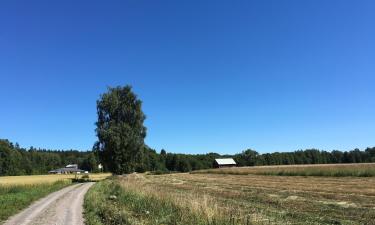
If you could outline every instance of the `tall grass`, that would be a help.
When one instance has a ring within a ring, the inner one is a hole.
[[[179,224],[184,225],[225,225],[276,224],[373,224],[375,212],[375,197],[373,187],[375,183],[375,178],[339,177],[334,178],[318,177],[305,177],[291,176],[287,177],[222,175],[218,174],[195,174],[181,173],[179,174],[157,175],[133,174],[99,182],[90,189],[85,198],[85,215],[87,225],[131,224],[154,225],[152,224],[175,225]]]
[[[16,213],[25,208],[29,205],[34,201],[47,195],[48,194],[58,190],[69,185],[72,182],[68,180],[59,181],[52,183],[37,184],[19,185],[0,185],[0,222],[6,220],[10,216]]]
[[[276,166],[264,166],[248,167],[226,168],[212,169],[196,171],[191,172],[194,174],[203,173],[220,174],[243,175],[263,175],[286,176],[316,176],[339,177],[375,177],[375,164],[371,163],[365,163],[361,164],[327,164],[305,165],[298,165]]]
[[[190,225],[227,225],[236,224],[232,218],[225,218],[218,212],[213,200],[207,197],[198,198],[183,192],[179,195],[175,195],[158,190],[145,187],[144,183],[134,180],[121,182],[117,178],[96,183],[86,195],[84,204],[85,208],[85,216],[87,225],[134,224],[143,224],[152,225],[156,224],[173,225],[179,224]]]

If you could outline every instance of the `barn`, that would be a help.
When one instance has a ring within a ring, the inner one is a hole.
[[[223,158],[219,159],[215,159],[214,167],[218,168],[229,167],[235,167],[237,165],[233,158]]]

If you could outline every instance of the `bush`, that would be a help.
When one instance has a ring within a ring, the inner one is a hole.
[[[85,174],[80,177],[76,175],[75,178],[72,179],[72,182],[77,183],[92,182],[92,181],[89,176],[88,174]]]

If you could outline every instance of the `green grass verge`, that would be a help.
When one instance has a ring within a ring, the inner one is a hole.
[[[179,224],[190,225],[229,225],[228,221],[208,221],[204,218],[190,212],[188,208],[184,208],[167,199],[161,199],[124,189],[117,182],[115,178],[96,183],[88,192],[85,197],[84,205],[86,225],[103,225],[122,224],[124,225],[133,224],[156,225],[154,224],[173,225]]]
[[[49,184],[41,184],[25,185],[3,186],[0,185],[0,222],[5,220],[12,215],[16,214],[16,213],[30,205],[34,201],[62,188],[67,186],[72,182],[68,181],[59,181]]]

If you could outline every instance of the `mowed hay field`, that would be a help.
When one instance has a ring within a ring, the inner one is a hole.
[[[52,175],[39,175],[17,176],[8,176],[0,177],[0,186],[9,185],[23,185],[36,184],[49,183],[53,183],[57,181],[68,180],[75,178],[75,174],[54,174]],[[99,173],[97,174],[89,174],[89,178],[94,181],[98,181],[106,178],[112,175],[109,173]],[[81,175],[77,175],[78,177],[82,177],[83,175],[82,173]]]
[[[191,173],[204,173],[222,174],[245,175],[253,174],[258,175],[267,175],[290,176],[327,176],[342,177],[346,176],[365,177],[375,177],[375,163],[358,163],[356,164],[320,164],[298,165],[291,165],[269,166],[240,167],[235,167],[203,170],[195,171]]]
[[[222,174],[184,174],[153,175],[133,174],[98,183],[89,191],[85,202],[88,224],[210,224],[214,225],[249,224],[375,224],[375,178],[369,177],[311,177],[289,176],[238,175]],[[111,200],[111,194],[117,197]]]

